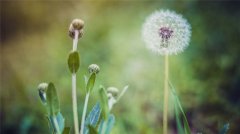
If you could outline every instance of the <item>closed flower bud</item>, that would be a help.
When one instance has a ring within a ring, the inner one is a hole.
[[[113,97],[117,97],[119,92],[120,91],[116,88],[114,87],[111,87],[107,88],[107,93],[110,94],[108,93],[112,94]]]
[[[81,30],[84,26],[84,21],[80,19],[74,19],[71,24],[72,24],[72,25],[75,31],[76,30]]]
[[[78,38],[82,37],[83,33],[84,21],[83,21],[80,19],[74,19],[70,25],[69,28],[69,35],[72,39],[73,38],[75,37],[75,33],[77,30],[78,34]]]
[[[99,73],[100,69],[98,65],[94,64],[91,64],[88,68],[90,74],[94,73],[98,74],[96,73]]]
[[[39,95],[41,100],[44,105],[47,103],[46,93],[47,87],[48,89],[48,84],[46,83],[41,83],[41,85],[40,83],[38,87]]]

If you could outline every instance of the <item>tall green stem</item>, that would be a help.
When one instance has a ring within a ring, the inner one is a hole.
[[[164,76],[164,102],[163,117],[163,134],[168,134],[168,114],[167,116],[168,112],[168,102],[169,98],[168,100],[169,95],[168,90],[168,76],[169,78],[168,73],[168,54],[166,54],[165,57],[165,61]]]
[[[77,100],[76,85],[76,73],[72,73],[72,94],[73,110],[74,124],[74,128],[75,134],[78,134],[79,132],[79,126],[78,119],[77,104]],[[77,49],[78,38],[78,34],[79,34],[77,30],[75,30],[75,36],[73,42],[73,51],[76,51]]]
[[[72,76],[72,94],[73,108],[73,112],[74,122],[74,126],[75,134],[78,134],[79,132],[79,125],[78,120],[77,105],[77,101],[76,86],[76,73],[73,73]]]
[[[84,107],[83,112],[81,123],[81,133],[79,134],[83,134],[84,132],[84,127],[86,114],[88,102],[90,94],[90,92],[87,92],[85,99]]]

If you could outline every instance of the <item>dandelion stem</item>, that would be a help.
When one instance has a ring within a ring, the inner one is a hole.
[[[163,134],[168,134],[168,114],[167,116],[168,112],[168,99],[169,95],[168,90],[168,54],[166,54],[165,57],[165,62],[164,77],[164,102],[163,117]]]
[[[79,134],[83,134],[84,133],[84,129],[85,119],[87,109],[89,97],[90,96],[90,92],[87,92],[85,99],[84,107],[83,112],[81,123],[81,133]]]
[[[76,73],[73,73],[72,76],[72,94],[73,108],[73,112],[74,122],[74,126],[75,134],[78,134],[79,132],[79,125],[78,120],[77,105],[77,101],[76,86]]]
[[[79,31],[75,30],[74,33],[76,34],[74,34],[73,47],[73,51],[76,51],[77,49],[77,45],[78,41]]]
[[[76,73],[72,73],[72,94],[73,110],[74,124],[74,128],[75,134],[78,134],[79,132],[79,126],[78,119],[77,104],[77,100],[76,85]],[[78,38],[78,34],[79,34],[77,30],[75,30],[75,34],[73,35],[75,35],[73,41],[73,51],[76,51],[77,49]]]

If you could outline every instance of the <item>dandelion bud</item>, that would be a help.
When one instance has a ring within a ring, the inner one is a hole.
[[[99,73],[100,69],[98,65],[94,64],[91,64],[88,68],[90,74],[94,73],[98,74],[96,73]]]
[[[113,107],[113,104],[114,106],[117,102],[117,100],[113,97],[111,93],[108,93],[108,107],[110,112]]]
[[[72,25],[75,30],[81,30],[84,26],[84,21],[80,19],[74,19],[71,24],[72,24]]]
[[[113,98],[114,97],[118,96],[119,90],[117,88],[113,87],[109,87],[108,89],[107,87],[107,93],[110,94],[108,93],[112,94]]]
[[[75,33],[77,30],[78,34],[78,38],[82,37],[83,33],[84,21],[80,19],[74,19],[70,25],[69,28],[69,35],[72,39],[73,38],[75,37]]]
[[[48,84],[46,83],[41,83],[41,85],[40,83],[38,87],[39,95],[41,100],[44,105],[47,103],[46,95],[46,91],[48,87]]]

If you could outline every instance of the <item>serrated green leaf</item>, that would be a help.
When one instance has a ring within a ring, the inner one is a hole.
[[[222,129],[221,129],[219,134],[227,134],[227,132],[229,129],[230,124],[228,123],[224,125]]]
[[[76,73],[78,70],[80,65],[80,61],[79,54],[77,51],[74,51],[70,53],[68,59],[68,66],[71,73]]]
[[[97,124],[99,120],[101,111],[100,104],[98,101],[94,107],[93,107],[91,111],[88,115],[86,119],[85,124],[84,134],[88,134],[89,130],[87,129],[88,125],[90,125],[94,127],[96,127]]]
[[[91,92],[94,86],[96,77],[96,73],[92,73],[88,80],[86,88],[87,90],[87,92]]]
[[[48,88],[46,93],[47,95],[47,106],[49,114],[49,115],[54,116],[55,116],[59,113],[57,112],[60,112],[60,106],[58,98],[56,89],[55,88],[53,83],[49,83]]]
[[[65,127],[63,133],[61,134],[70,134],[70,127]]]
[[[185,134],[191,134],[191,130],[189,126],[189,124],[186,117],[185,112],[184,112],[178,97],[175,89],[171,83],[169,81],[170,88],[172,92],[174,99],[174,103],[178,106],[176,107],[180,109],[178,110],[180,110],[183,117],[183,123],[184,125],[183,124],[184,128]]]
[[[108,100],[106,92],[104,87],[102,86],[100,86],[100,91],[99,89],[101,103],[102,111],[102,115],[104,120],[106,120],[108,116],[109,111],[108,106]]]
[[[98,134],[97,130],[96,130],[93,126],[89,125],[88,124],[89,134]]]

